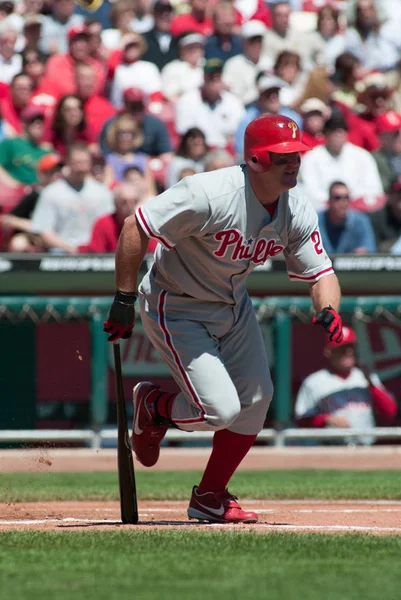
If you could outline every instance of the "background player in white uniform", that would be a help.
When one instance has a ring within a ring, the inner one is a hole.
[[[160,240],[153,265],[138,289],[142,321],[149,338],[167,364],[182,392],[169,395],[147,381],[134,388],[133,446],[138,460],[147,467],[158,461],[161,441],[170,425],[187,431],[206,430],[215,432],[211,456],[199,486],[194,486],[188,510],[188,517],[217,522],[256,522],[257,514],[243,510],[227,489],[229,480],[252,446],[263,425],[272,396],[273,390],[263,339],[246,288],[247,276],[257,264],[262,264],[267,258],[283,252],[290,278],[308,282],[316,316],[313,321],[324,326],[334,342],[342,337],[342,322],[337,312],[340,300],[339,283],[321,242],[316,213],[311,204],[295,189],[300,162],[299,151],[306,149],[295,121],[281,116],[260,116],[249,124],[245,133],[245,156],[246,164],[188,177],[138,209],[135,215],[127,219],[120,237],[116,258],[117,293],[104,326],[110,341],[130,336],[134,327],[137,273],[147,248],[148,236]]]
[[[299,426],[306,427],[352,428],[357,429],[371,428],[375,426],[375,417],[387,423],[395,417],[398,411],[398,405],[391,393],[386,390],[376,373],[372,373],[365,367],[361,368],[357,363],[356,350],[357,337],[353,329],[343,326],[343,337],[341,343],[335,344],[328,339],[325,344],[324,355],[328,362],[328,367],[311,374],[303,382],[298,393],[295,406],[295,415]],[[353,438],[347,438],[347,442],[353,442],[359,444],[373,444],[376,438],[369,436],[361,436]]]

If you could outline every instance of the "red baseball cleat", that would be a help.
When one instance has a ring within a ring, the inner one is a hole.
[[[132,433],[132,445],[137,458],[142,465],[149,467],[155,465],[158,460],[160,452],[160,445],[169,427],[156,424],[147,407],[146,401],[150,393],[158,389],[158,387],[149,382],[141,382],[134,387],[133,394],[134,415]]]
[[[201,521],[205,521],[217,523],[254,523],[258,521],[258,516],[256,513],[243,511],[237,501],[236,497],[229,493],[227,489],[222,492],[209,492],[202,494],[198,494],[198,487],[194,486],[189,506],[187,512],[189,519],[197,519]]]

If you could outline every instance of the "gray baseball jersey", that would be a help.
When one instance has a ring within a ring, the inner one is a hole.
[[[187,178],[137,209],[136,216],[145,232],[161,242],[156,252],[157,282],[162,288],[175,293],[184,293],[201,300],[220,301],[236,305],[245,293],[247,276],[256,266],[264,263],[267,259],[284,252],[289,278],[312,282],[333,271],[331,262],[322,246],[315,209],[296,188],[281,195],[273,219],[254,195],[244,166],[236,166],[196,175]]]
[[[273,390],[264,343],[246,288],[246,278],[255,266],[262,264],[269,258],[283,252],[290,278],[312,282],[333,271],[331,262],[322,247],[315,209],[296,189],[282,195],[272,216],[260,203],[252,191],[245,166],[236,166],[186,178],[162,194],[137,209],[136,216],[143,230],[150,236],[160,240],[154,264],[139,286],[139,298],[142,321],[149,338],[167,364],[181,391],[173,403],[172,418],[182,430],[216,430],[225,428],[240,434],[257,434],[262,428]]]

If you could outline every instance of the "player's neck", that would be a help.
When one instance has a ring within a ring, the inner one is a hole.
[[[272,186],[268,181],[259,177],[255,174],[249,169],[249,180],[253,191],[256,197],[260,203],[264,206],[268,206],[274,204],[278,199],[280,195],[285,189],[280,189],[276,186]]]

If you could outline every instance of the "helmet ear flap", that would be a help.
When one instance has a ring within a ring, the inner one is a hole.
[[[260,173],[265,172],[269,169],[271,163],[270,152],[265,152],[267,153],[263,153],[263,156],[256,154],[252,154],[248,163],[251,168],[256,172]]]

